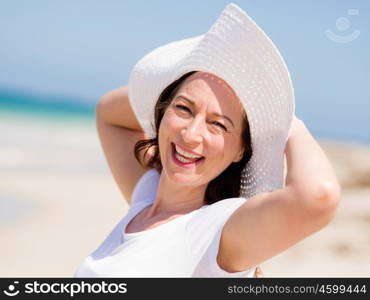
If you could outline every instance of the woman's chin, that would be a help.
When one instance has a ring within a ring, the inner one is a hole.
[[[171,167],[163,168],[166,174],[166,176],[171,182],[171,184],[182,185],[198,185],[200,180],[200,174],[192,173],[188,171],[190,170],[182,170],[175,166],[171,166]]]

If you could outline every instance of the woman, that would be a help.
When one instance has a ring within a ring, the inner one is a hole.
[[[340,187],[327,158],[302,121],[292,116],[294,100],[288,71],[276,48],[256,24],[237,5],[229,4],[207,34],[160,47],[143,58],[134,68],[128,86],[110,92],[102,97],[97,108],[97,127],[102,146],[112,173],[130,208],[127,214],[117,225],[99,248],[84,260],[74,276],[83,277],[256,277],[259,264],[276,255],[327,225],[333,218],[340,199]],[[245,46],[245,54],[252,48],[247,42],[252,37],[264,44],[253,43],[254,47],[261,47],[257,58],[240,54]],[[283,158],[285,152],[287,162],[287,175],[283,186]]]

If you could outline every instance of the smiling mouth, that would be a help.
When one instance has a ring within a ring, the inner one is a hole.
[[[202,162],[205,158],[203,156],[197,159],[194,159],[188,158],[182,155],[176,151],[176,148],[174,143],[171,143],[172,152],[172,156],[175,162],[179,165],[184,166],[188,166],[197,165]]]

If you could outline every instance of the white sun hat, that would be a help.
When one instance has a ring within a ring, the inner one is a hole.
[[[133,110],[140,124],[148,138],[155,138],[154,111],[155,105],[160,95],[165,88],[174,81],[190,71],[199,71],[211,73],[224,80],[234,91],[239,98],[246,112],[249,123],[253,155],[242,172],[240,196],[248,198],[260,193],[271,191],[282,188],[284,184],[284,152],[295,110],[294,90],[289,71],[280,53],[274,44],[258,25],[237,5],[231,3],[227,5],[209,31],[202,35],[173,42],[157,48],[150,52],[137,62],[130,74],[128,86],[129,99]]]

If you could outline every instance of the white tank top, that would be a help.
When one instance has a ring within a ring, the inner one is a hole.
[[[73,277],[216,277],[253,277],[257,265],[247,270],[231,273],[221,269],[216,260],[222,229],[230,215],[241,205],[247,201],[245,198],[231,198],[219,201],[213,204],[204,206],[187,214],[175,218],[156,227],[139,232],[131,233],[125,233],[126,226],[137,214],[154,201],[159,181],[160,175],[155,169],[151,169],[142,176],[135,187],[132,197],[132,203],[128,211],[98,248],[81,262]]]

